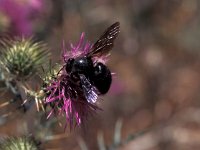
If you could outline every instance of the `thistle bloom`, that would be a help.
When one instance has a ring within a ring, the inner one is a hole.
[[[25,36],[29,36],[32,34],[33,30],[33,24],[35,19],[34,17],[39,15],[43,7],[43,3],[42,0],[22,0],[24,1],[18,0],[0,0],[0,14],[5,16],[8,19],[4,19],[0,24],[3,24],[5,28],[7,23],[7,29],[11,30],[11,33],[15,35],[21,36],[21,35]]]
[[[68,124],[70,128],[77,124],[79,126],[84,123],[85,119],[86,121],[88,117],[89,116],[93,114],[97,112],[95,111],[101,109],[94,104],[96,103],[88,102],[84,94],[83,88],[80,86],[74,83],[69,74],[68,75],[65,69],[65,65],[66,61],[70,58],[74,58],[86,55],[90,50],[92,46],[89,42],[85,42],[84,39],[84,33],[83,33],[77,45],[75,45],[75,46],[71,44],[71,51],[67,51],[63,45],[63,60],[64,64],[63,68],[46,86],[45,88],[46,96],[45,102],[51,106],[52,108],[47,118],[49,118],[52,114],[53,113],[56,115],[60,115],[64,114],[66,118],[66,125]],[[93,95],[90,99],[93,101],[93,98],[96,99],[98,95],[94,94]],[[94,91],[91,92],[95,93]],[[95,89],[95,87],[92,88]]]

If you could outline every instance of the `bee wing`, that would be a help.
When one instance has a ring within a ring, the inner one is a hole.
[[[112,48],[114,44],[114,40],[115,40],[120,31],[120,24],[121,23],[117,22],[115,23],[108,28],[107,29],[100,37],[97,41],[93,46],[91,50],[88,54],[88,56],[94,57],[95,56],[101,56],[107,54]]]
[[[85,76],[86,75],[80,75],[80,78],[83,90],[85,97],[89,103],[95,103],[97,101],[98,95],[98,93],[97,95],[98,91],[88,80]]]

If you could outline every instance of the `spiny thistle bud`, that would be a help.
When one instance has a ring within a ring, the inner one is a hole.
[[[37,90],[36,91],[30,90],[25,87],[23,87],[26,93],[27,97],[27,101],[24,102],[26,102],[34,100],[36,104],[36,107],[38,111],[40,110],[44,110],[46,108],[46,104],[44,104],[44,100],[45,98],[48,94],[46,87],[49,85],[50,85],[50,81],[55,78],[61,67],[62,66],[57,65],[53,67],[54,68],[49,68],[49,70],[45,72],[43,76],[41,76],[42,82],[43,82],[41,88],[40,88]],[[51,65],[49,66],[51,67]]]
[[[1,141],[0,145],[0,149],[3,150],[39,150],[38,144],[37,143],[34,138],[30,137],[11,137],[13,138],[8,138]]]
[[[8,73],[12,75],[17,79],[26,78],[36,73],[39,66],[46,62],[46,58],[48,58],[49,54],[46,44],[45,44],[41,42],[36,42],[31,38],[26,38],[28,39],[23,38],[19,38],[9,39],[4,38],[4,39],[0,41],[2,45],[2,53],[0,57],[0,65],[1,63],[3,69]]]

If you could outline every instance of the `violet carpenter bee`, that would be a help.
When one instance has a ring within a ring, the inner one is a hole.
[[[100,62],[94,62],[93,59],[95,57],[101,57],[108,54],[112,48],[114,44],[114,41],[118,35],[120,31],[120,23],[116,22],[108,28],[106,30],[91,48],[88,52],[88,53],[83,56],[72,58],[65,60],[65,64],[63,69],[65,69],[65,70],[70,77],[73,82],[79,83],[82,88],[84,95],[88,102],[93,103],[95,103],[98,96],[99,95],[106,94],[108,91],[111,85],[112,79],[111,71],[109,69],[104,63]]]
[[[97,100],[99,95],[106,94],[110,88],[112,80],[112,75],[110,70],[105,64],[108,55],[114,44],[114,41],[118,35],[120,26],[119,22],[116,22],[107,29],[94,44],[84,40],[84,33],[82,33],[80,39],[76,45],[70,44],[70,51],[63,44],[63,52],[62,56],[63,64],[60,70],[56,70],[53,78],[45,82],[44,86],[45,100],[45,104],[49,104],[52,109],[46,118],[49,118],[53,112],[56,116],[61,114],[65,115],[67,123],[68,123],[70,128],[74,125],[80,125],[92,114],[101,109],[95,104]]]

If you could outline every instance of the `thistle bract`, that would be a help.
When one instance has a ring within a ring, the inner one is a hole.
[[[12,137],[14,138],[10,138],[2,140],[0,144],[0,149],[3,150],[39,150],[38,146],[35,141],[34,139],[27,137]]]
[[[25,78],[36,73],[39,66],[43,65],[46,61],[47,57],[48,59],[49,52],[45,44],[41,42],[34,42],[32,38],[26,38],[28,39],[22,38],[15,38],[13,39],[5,38],[0,41],[2,45],[2,53],[0,57],[0,62],[2,66],[3,69],[8,73],[12,75],[16,78]]]

